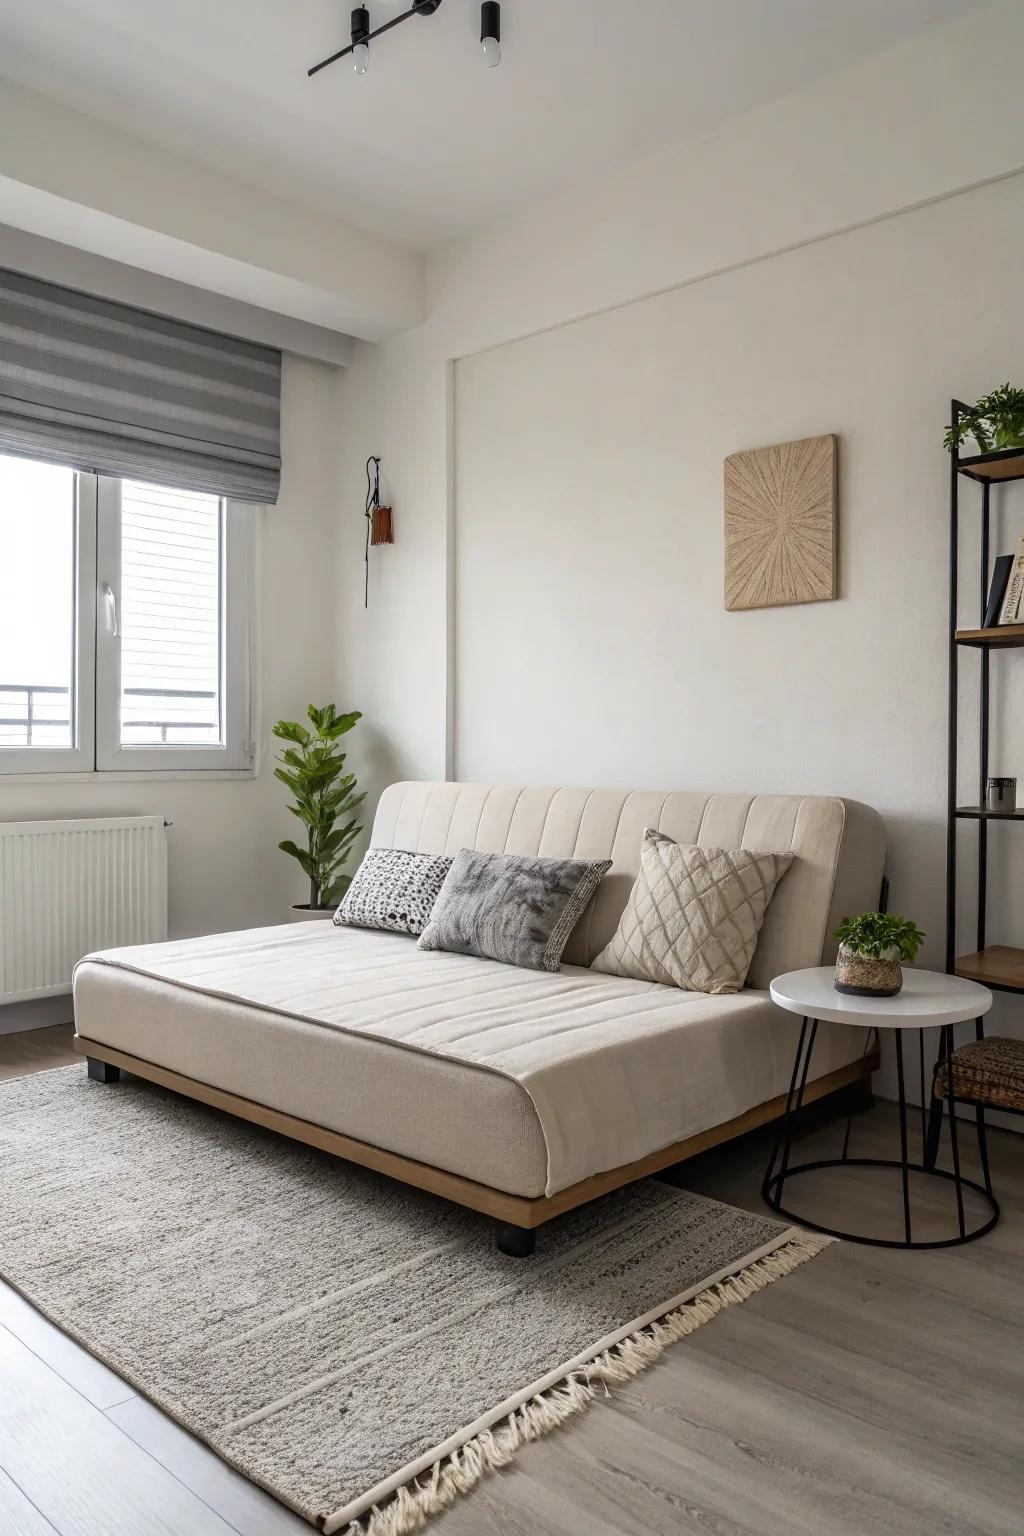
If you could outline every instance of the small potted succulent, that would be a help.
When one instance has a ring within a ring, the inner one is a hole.
[[[948,429],[943,443],[950,451],[959,448],[967,436],[974,436],[978,453],[983,454],[1009,449],[1024,449],[1024,389],[1012,386],[1007,382],[976,402],[975,406],[960,415],[956,426]]]
[[[272,726],[273,735],[286,744],[273,773],[295,796],[288,809],[302,823],[306,832],[305,848],[288,839],[279,843],[279,848],[297,860],[309,881],[310,902],[292,907],[298,918],[323,918],[332,916],[351,880],[342,870],[361,827],[352,815],[365,798],[365,793],[355,793],[356,776],[345,772],[346,756],[339,743],[361,717],[359,710],[338,715],[333,703],[320,708],[310,705],[307,712],[311,728],[297,722],[278,721]]]
[[[900,916],[878,912],[868,912],[844,920],[833,936],[840,941],[836,963],[835,990],[846,995],[888,997],[897,995],[903,987],[902,962],[912,963],[925,936],[915,923]]]

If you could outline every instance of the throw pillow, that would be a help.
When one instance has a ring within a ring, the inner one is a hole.
[[[592,963],[595,970],[714,995],[735,992],[743,987],[768,904],[778,883],[794,859],[792,855],[681,845],[653,829],[645,830],[639,872],[614,937]]]
[[[450,857],[412,852],[405,850],[380,847],[368,850],[333,920],[336,925],[357,926],[415,935],[420,934],[428,921],[434,904],[452,864]]]
[[[612,861],[565,860],[478,852],[463,849],[455,857],[430,919],[419,940],[419,947],[473,955],[535,970],[558,971],[561,955],[573,929],[610,866]]]

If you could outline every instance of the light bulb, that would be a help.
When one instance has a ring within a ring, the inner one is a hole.
[[[501,31],[500,5],[497,0],[483,0],[481,7],[481,17],[480,38],[483,57],[488,67],[493,68],[501,63],[501,49],[500,45]]]
[[[362,76],[366,74],[369,66],[369,49],[367,43],[357,43],[352,50],[353,69],[355,73]]]

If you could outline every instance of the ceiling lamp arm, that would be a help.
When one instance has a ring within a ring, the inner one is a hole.
[[[355,47],[361,44],[367,44],[372,40],[387,32],[414,15],[431,15],[437,10],[441,0],[415,0],[410,8],[373,30],[353,39],[350,44],[308,69],[306,77],[311,77],[322,70],[352,53]]]

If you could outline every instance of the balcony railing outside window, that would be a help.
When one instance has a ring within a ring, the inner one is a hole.
[[[71,690],[55,686],[29,685],[0,682],[0,747],[71,746],[69,702]]]
[[[215,690],[125,688],[123,692],[126,700],[131,697],[130,716],[123,721],[123,732],[129,740],[131,731],[137,731],[142,739],[169,744],[216,740],[218,735],[217,694]],[[72,746],[69,689],[45,685],[0,682],[0,747],[68,747]]]

